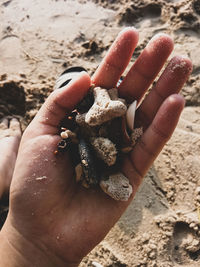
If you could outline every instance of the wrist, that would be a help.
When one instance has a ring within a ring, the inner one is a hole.
[[[7,220],[0,233],[0,266],[13,267],[28,267],[32,266],[39,267],[60,267],[64,266],[73,267],[77,267],[80,263],[75,263],[69,264],[59,259],[55,256],[52,256],[48,251],[44,252],[44,249],[41,249],[41,247],[34,244],[28,240],[22,235],[10,224],[8,220]]]

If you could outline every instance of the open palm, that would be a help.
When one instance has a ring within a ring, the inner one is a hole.
[[[191,69],[191,62],[186,58],[177,56],[172,58],[155,85],[137,110],[135,122],[137,126],[143,126],[144,134],[131,153],[123,162],[122,171],[129,179],[133,187],[133,194],[128,202],[115,201],[105,194],[100,188],[90,189],[84,188],[74,180],[74,171],[70,162],[70,155],[66,154],[55,156],[54,152],[59,141],[58,128],[59,123],[66,113],[71,112],[76,105],[86,94],[91,84],[91,80],[87,73],[82,73],[78,79],[69,83],[65,88],[54,91],[48,98],[32,122],[27,128],[23,135],[15,168],[13,180],[11,187],[11,196],[10,211],[6,224],[11,225],[17,232],[51,258],[56,266],[73,266],[79,263],[84,256],[101,241],[122,214],[130,202],[148,169],[166,142],[170,137],[176,125],[184,104],[183,98],[177,94],[187,79]],[[169,36],[162,34],[154,37],[148,44],[130,70],[119,87],[119,93],[130,102],[134,100],[140,101],[166,61],[173,48],[173,43]],[[129,28],[121,32],[92,78],[92,82],[105,88],[113,88],[128,65],[138,40],[138,34],[135,29]]]

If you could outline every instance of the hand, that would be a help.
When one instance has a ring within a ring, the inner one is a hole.
[[[22,262],[21,266],[28,266],[29,260],[37,266],[77,266],[84,256],[100,242],[123,213],[134,196],[146,172],[172,134],[184,105],[184,99],[177,94],[187,79],[192,69],[190,60],[186,58],[177,56],[171,60],[160,77],[138,109],[136,115],[136,124],[144,127],[144,134],[131,153],[124,161],[122,171],[129,179],[133,186],[133,194],[128,202],[115,201],[105,194],[100,188],[92,189],[86,189],[74,181],[74,171],[71,165],[69,155],[55,157],[54,152],[60,139],[58,132],[58,124],[65,114],[73,110],[76,105],[86,94],[91,84],[91,80],[87,73],[82,73],[78,79],[69,83],[66,88],[54,91],[48,98],[24,133],[21,142],[10,193],[10,210],[8,218],[2,232],[2,238],[10,249],[17,252]],[[119,93],[129,101],[135,100],[140,101],[145,93],[156,77],[173,49],[173,42],[169,36],[162,34],[154,37],[145,48],[124,79],[119,88]],[[117,82],[127,66],[138,41],[138,32],[133,28],[128,28],[121,32],[92,78],[95,84],[107,88],[115,87]]]

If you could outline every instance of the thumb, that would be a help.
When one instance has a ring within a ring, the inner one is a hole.
[[[42,106],[32,122],[30,124],[26,130],[32,132],[32,136],[47,134],[57,134],[58,128],[60,122],[66,114],[71,112],[74,108],[82,99],[87,93],[91,85],[91,81],[89,75],[85,72],[81,72],[77,79],[73,80],[69,83],[64,88],[55,90],[51,93],[45,102]]]

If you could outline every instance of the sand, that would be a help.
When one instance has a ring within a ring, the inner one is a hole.
[[[132,266],[165,267],[184,266],[191,267],[200,266],[200,183],[199,179],[200,167],[200,60],[200,5],[199,0],[180,0],[168,1],[163,0],[135,1],[127,0],[111,1],[95,0],[91,1],[77,0],[72,1],[56,0],[35,0],[29,1],[5,0],[0,2],[0,116],[14,114],[23,116],[23,128],[31,121],[46,98],[53,89],[55,81],[61,72],[72,66],[84,66],[91,75],[96,68],[119,31],[126,26],[134,26],[140,31],[140,41],[132,59],[132,63],[153,35],[162,31],[173,37],[175,44],[175,48],[171,57],[177,54],[189,56],[193,63],[193,72],[182,92],[186,100],[186,105],[177,129],[146,176],[142,185],[135,198],[120,220],[101,243],[83,260],[80,266],[93,266],[92,261],[100,263],[105,267]]]

